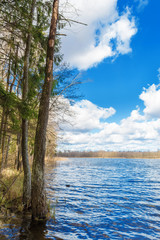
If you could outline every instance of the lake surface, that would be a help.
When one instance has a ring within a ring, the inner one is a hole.
[[[41,240],[50,239],[63,240],[90,239],[109,239],[113,240],[120,239],[128,240],[133,239],[139,240],[148,239],[160,239],[160,159],[103,159],[70,159],[66,161],[60,161],[54,166],[48,166],[46,170],[47,186],[47,193],[50,203],[53,218],[45,224],[35,225],[27,218],[21,219],[14,216],[10,221],[0,218],[0,239]]]

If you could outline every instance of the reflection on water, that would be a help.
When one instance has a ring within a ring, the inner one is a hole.
[[[66,240],[87,239],[122,239],[126,240],[133,239],[141,240],[146,239],[160,239],[160,160],[152,159],[148,160],[140,159],[133,160],[125,159],[69,159],[68,161],[60,162],[54,167],[48,166],[46,173],[47,183],[47,192],[50,203],[53,216],[49,221],[40,225],[32,222],[29,217],[22,218],[14,217],[7,219],[0,217],[0,239],[24,239],[29,240],[62,239]]]
[[[31,220],[31,217],[22,216],[20,217],[13,216],[2,220],[2,217],[1,220],[0,227],[1,225],[0,238],[2,240],[10,239],[25,240],[44,240],[49,239],[47,240],[54,239],[60,239],[58,238],[53,238],[53,236],[52,234],[52,238],[48,237],[46,237],[47,232],[47,226],[46,222],[42,222],[38,223]]]
[[[27,220],[29,219],[24,219],[26,220],[23,220],[21,225],[19,238],[17,239],[22,240],[31,240],[29,239],[33,240],[35,239],[39,240],[43,240],[46,239],[45,234],[46,236],[47,230],[46,222],[42,222],[38,224],[34,222]]]

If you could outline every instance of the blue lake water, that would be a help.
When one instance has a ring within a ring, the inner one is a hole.
[[[109,239],[114,240],[118,239],[127,240],[134,239],[138,240],[149,239],[160,239],[160,159],[103,159],[89,158],[87,159],[70,159],[66,161],[57,162],[56,166],[50,166],[46,169],[47,187],[47,193],[51,207],[51,212],[55,216],[42,227],[34,226],[26,220],[19,223],[11,223],[1,228],[6,238],[2,239],[31,239],[35,240],[54,239],[60,240],[93,239],[101,240],[102,239]]]

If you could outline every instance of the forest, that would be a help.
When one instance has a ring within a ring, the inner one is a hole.
[[[155,159],[159,159],[160,157],[160,151],[153,152],[145,151],[142,152],[142,151],[105,151],[66,151],[62,152],[60,151],[55,154],[59,157],[77,158],[122,158],[135,159],[133,158],[148,159],[150,158]]]
[[[1,177],[0,184],[1,191],[0,196],[0,203],[1,211],[5,206],[7,202],[17,204],[22,201],[21,210],[26,211],[31,210],[33,219],[45,219],[48,215],[48,210],[45,189],[44,169],[45,167],[45,154],[53,155],[56,147],[56,123],[53,125],[53,117],[63,111],[63,105],[59,106],[58,99],[61,95],[71,98],[75,95],[74,91],[75,87],[79,83],[76,79],[74,72],[68,69],[67,64],[62,63],[63,56],[60,52],[60,43],[61,31],[69,21],[59,13],[59,0],[53,0],[44,1],[40,0],[3,0],[0,4],[0,83],[0,149],[1,153],[0,158],[0,173]],[[18,191],[11,194],[13,185],[17,183],[20,178],[17,188],[22,190],[22,195]],[[48,119],[52,121],[52,124],[48,124]]]

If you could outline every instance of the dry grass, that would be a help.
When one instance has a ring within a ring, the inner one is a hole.
[[[13,209],[17,209],[17,211],[21,211],[23,209],[22,202],[23,183],[23,173],[13,169],[7,168],[2,171],[2,174],[0,184],[0,204],[1,208]]]
[[[1,174],[0,179],[0,211],[3,212],[7,210],[8,212],[8,209],[15,212],[22,212],[23,210],[22,195],[23,197],[23,179],[24,175],[22,170],[21,172],[13,168],[13,165],[10,165],[10,167],[4,169]],[[68,160],[68,158],[60,157],[53,157],[55,158],[50,157],[46,157],[45,159],[46,165],[56,165],[58,161],[64,161]]]

